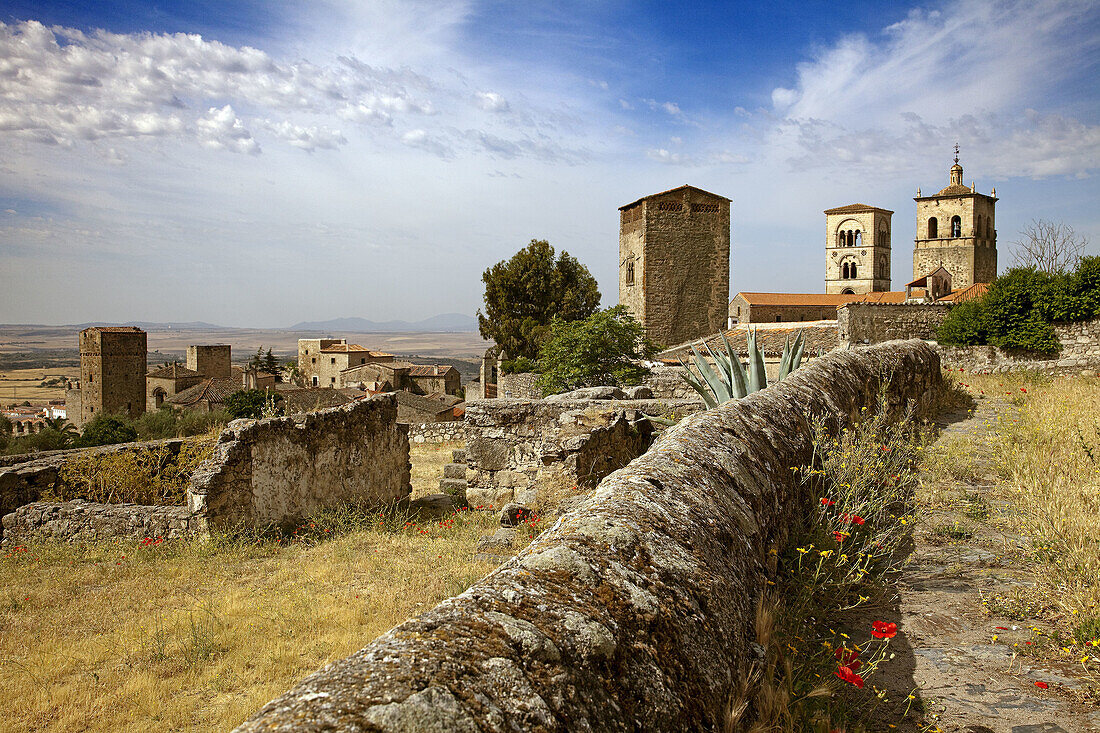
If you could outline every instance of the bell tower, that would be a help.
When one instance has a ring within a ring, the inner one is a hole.
[[[825,247],[826,254],[825,281],[825,293],[830,294],[858,294],[889,291],[891,283],[891,223],[892,211],[862,204],[852,204],[824,211],[826,218]]]
[[[973,284],[990,282],[997,274],[997,262],[995,216],[996,193],[994,189],[990,195],[978,193],[973,183],[968,188],[963,182],[963,169],[959,162],[959,146],[955,145],[954,165],[949,170],[950,184],[934,195],[922,197],[918,188],[916,234],[913,258],[913,276],[914,280],[943,267],[951,274],[953,289],[966,288]]]

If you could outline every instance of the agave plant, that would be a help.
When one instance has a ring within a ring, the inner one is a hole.
[[[731,399],[739,399],[753,392],[766,388],[769,383],[766,375],[763,351],[757,344],[756,331],[752,330],[747,337],[748,364],[743,365],[723,333],[721,337],[725,351],[716,353],[704,339],[703,345],[714,362],[716,369],[711,366],[696,348],[692,346],[693,358],[698,377],[681,358],[681,365],[685,367],[685,372],[682,376],[702,397],[708,409]],[[801,329],[792,342],[788,336],[785,344],[776,381],[781,381],[800,366],[804,347],[804,340]]]

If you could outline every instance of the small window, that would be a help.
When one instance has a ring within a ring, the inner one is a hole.
[[[336,380],[335,376],[330,378],[332,384],[335,384]]]
[[[312,364],[316,364],[316,357],[314,357],[310,359]]]
[[[851,263],[850,268],[850,278],[855,279],[858,277],[857,272],[857,267],[856,263]]]
[[[89,374],[88,379],[89,382],[94,382],[94,374]]]
[[[334,365],[336,362],[335,356],[330,358],[330,363]]]
[[[361,358],[360,362],[361,364],[365,364],[366,362],[366,358]]]
[[[629,262],[626,264],[625,283],[628,286],[633,286],[635,282],[635,267],[634,262]]]
[[[776,315],[775,318],[775,322],[782,322],[782,316],[780,315]]]
[[[316,387],[319,383],[319,381],[317,376],[313,376],[312,379],[312,385]]]
[[[938,222],[935,217],[931,217],[928,221],[928,238],[931,239],[938,238]]]
[[[952,218],[951,223],[951,237],[961,237],[961,218],[957,215]]]

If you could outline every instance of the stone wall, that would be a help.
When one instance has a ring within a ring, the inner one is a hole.
[[[650,389],[654,398],[662,400],[689,400],[703,402],[698,394],[680,375],[686,370],[678,366],[659,366],[652,369],[642,384]]]
[[[411,444],[437,443],[463,441],[465,437],[463,421],[452,421],[425,423],[410,423],[408,437]]]
[[[61,470],[68,461],[91,454],[149,451],[154,448],[166,447],[171,455],[176,455],[187,439],[169,439],[142,443],[129,443],[85,449],[74,449],[48,452],[44,454],[6,457],[0,463],[0,518],[23,505],[38,501],[47,490],[62,488]]]
[[[92,541],[117,538],[138,539],[146,538],[172,540],[190,536],[198,530],[199,520],[186,507],[150,506],[131,504],[105,504],[71,501],[62,503],[36,502],[21,506],[13,512],[5,515],[2,520],[4,544],[15,544],[32,539],[48,539],[68,541]]]
[[[220,435],[212,458],[201,465],[192,476],[188,502],[193,513],[204,514],[211,527],[224,527],[242,524],[257,526],[300,518],[317,509],[342,502],[392,503],[411,493],[408,427],[397,424],[397,402],[393,394],[384,394],[339,407],[290,417],[233,421]]]
[[[1058,355],[1013,352],[1008,353],[994,346],[969,346],[955,347],[939,345],[944,367],[983,373],[996,373],[1034,370],[1053,375],[1075,375],[1087,370],[1094,372],[1100,371],[1100,319],[1087,322],[1054,324],[1055,332],[1062,346]]]
[[[937,330],[946,318],[952,305],[946,304],[923,304],[849,303],[837,309],[840,346],[879,343],[890,340],[915,338],[924,339],[935,339]]]
[[[752,646],[755,606],[768,574],[768,550],[782,545],[791,528],[812,511],[812,497],[789,466],[808,464],[812,457],[811,419],[821,416],[837,428],[875,404],[881,388],[892,406],[929,405],[943,387],[938,354],[927,344],[906,341],[828,355],[769,389],[688,418],[663,434],[648,453],[603,480],[596,492],[515,557],[462,594],[380,636],[356,654],[325,667],[265,707],[238,729],[244,733],[349,729],[382,731],[627,730],[671,731],[723,729],[725,710],[755,656]]]
[[[467,501],[472,506],[498,507],[512,501],[529,505],[541,503],[540,489],[562,484],[591,488],[613,471],[624,466],[647,450],[652,440],[652,427],[642,414],[665,415],[675,412],[680,416],[703,409],[703,403],[645,400],[562,400],[555,399],[532,401],[498,399],[467,404],[464,422],[466,431]]]
[[[499,373],[498,380],[497,397],[504,398],[534,400],[540,399],[543,395],[541,389],[537,386],[537,381],[541,375],[537,373],[524,372],[511,374]]]

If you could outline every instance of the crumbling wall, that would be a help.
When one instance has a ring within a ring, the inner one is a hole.
[[[539,503],[538,489],[548,483],[565,482],[583,488],[592,488],[607,475],[644,453],[651,443],[652,426],[643,414],[682,416],[703,409],[702,402],[638,400],[562,400],[555,399],[534,401],[499,399],[466,403],[465,425],[467,477],[466,499],[471,506],[499,507],[512,501],[529,505]]]
[[[266,706],[238,729],[243,733],[305,731],[717,730],[723,728],[725,709],[754,657],[751,645],[755,602],[766,583],[768,554],[811,509],[812,498],[790,467],[811,462],[813,418],[822,417],[839,427],[875,404],[881,389],[894,408],[911,402],[926,409],[943,389],[938,355],[929,345],[912,341],[830,354],[769,389],[688,418],[664,433],[646,454],[603,480],[593,495],[540,536],[524,551],[462,594],[380,636],[356,654],[324,668]]]
[[[212,457],[193,472],[188,500],[191,512],[204,515],[211,528],[241,524],[255,526],[300,518],[319,508],[344,502],[393,503],[411,492],[408,429],[396,422],[397,406],[395,395],[385,394],[327,410],[281,418],[233,421],[220,435]]]
[[[69,541],[91,541],[122,538],[133,539],[173,540],[188,537],[197,531],[198,519],[184,506],[152,506],[132,504],[111,504],[91,503],[77,500],[63,503],[37,502],[24,505],[3,517],[3,536],[5,544],[14,544],[32,539],[49,539]]]
[[[464,440],[465,436],[462,420],[452,420],[450,421],[423,423],[409,423],[409,442],[414,444],[453,442]]]

